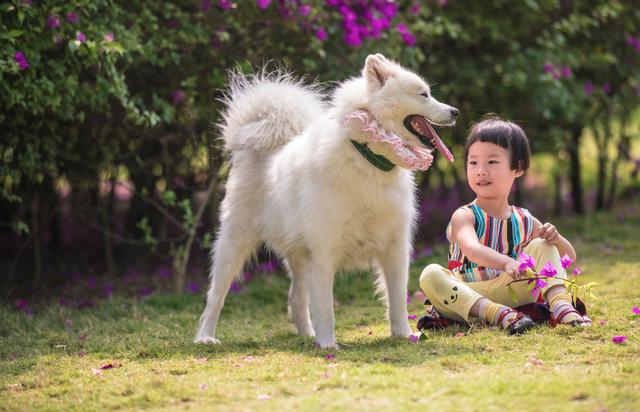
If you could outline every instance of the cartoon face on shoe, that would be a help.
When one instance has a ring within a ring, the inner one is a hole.
[[[458,287],[457,286],[453,286],[452,288],[452,292],[450,296],[450,300],[445,299],[444,302],[445,305],[447,305],[450,303],[455,303],[457,300],[458,296],[457,291],[458,291]]]

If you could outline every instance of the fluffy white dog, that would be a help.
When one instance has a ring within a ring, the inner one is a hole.
[[[361,77],[348,80],[336,88],[329,105],[317,87],[304,85],[285,74],[233,77],[226,101],[227,107],[221,127],[226,147],[231,153],[232,165],[220,214],[220,229],[212,252],[211,283],[195,339],[195,343],[219,343],[215,336],[216,326],[230,284],[260,243],[264,242],[283,258],[292,281],[289,293],[289,312],[299,334],[314,337],[321,348],[336,347],[333,304],[333,281],[337,271],[351,269],[376,269],[378,290],[385,300],[392,335],[406,337],[412,333],[407,317],[406,299],[413,225],[416,214],[413,169],[427,170],[432,161],[431,152],[436,148],[451,162],[453,157],[430,125],[453,126],[458,113],[457,109],[439,102],[431,96],[429,85],[419,76],[376,53],[367,57]]]

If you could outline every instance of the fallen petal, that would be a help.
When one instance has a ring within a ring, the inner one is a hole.
[[[621,335],[617,335],[612,337],[611,341],[616,344],[621,344],[627,341],[627,336]]]
[[[258,400],[270,400],[271,398],[271,396],[267,394],[259,394],[257,397]]]

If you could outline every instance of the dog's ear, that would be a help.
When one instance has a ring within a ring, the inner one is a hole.
[[[383,87],[390,75],[387,64],[388,62],[384,56],[380,54],[370,55],[366,58],[365,65],[363,72],[364,77],[370,90],[376,90]]]

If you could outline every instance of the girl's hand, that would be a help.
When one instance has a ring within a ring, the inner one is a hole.
[[[538,231],[538,237],[544,240],[553,246],[560,238],[559,233],[555,227],[555,226],[548,222],[540,227]]]
[[[515,280],[522,279],[527,277],[526,271],[521,272],[518,268],[520,264],[518,261],[511,259],[512,260],[508,262],[505,267],[505,271],[509,276]]]

